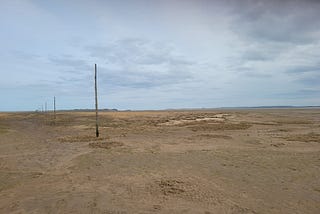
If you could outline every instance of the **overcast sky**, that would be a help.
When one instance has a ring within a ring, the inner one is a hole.
[[[320,0],[302,0],[247,0],[222,1],[206,0],[123,0],[119,1],[87,0],[57,0],[53,1],[33,0],[0,0],[0,111],[31,110],[41,109],[46,101],[51,109],[53,96],[57,96],[57,105],[58,109],[94,108],[94,63],[98,64],[98,83],[100,108],[137,109],[196,108],[207,107],[281,105],[320,105]]]

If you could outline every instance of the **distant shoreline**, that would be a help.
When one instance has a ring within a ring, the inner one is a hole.
[[[227,107],[207,108],[182,108],[162,109],[156,109],[158,110],[152,109],[137,110],[133,110],[127,109],[129,110],[108,109],[101,109],[98,111],[103,112],[126,112],[153,111],[204,111],[209,110],[207,111],[214,110],[231,110],[244,109],[242,110],[249,109],[316,109],[320,108],[320,106],[245,106],[239,107]],[[93,112],[96,110],[92,109],[60,109],[62,110],[57,110],[57,112]],[[0,111],[0,113],[46,113],[44,112],[34,110],[36,111]],[[50,110],[46,112],[52,112],[52,110]]]

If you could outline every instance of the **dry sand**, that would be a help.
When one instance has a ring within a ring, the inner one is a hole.
[[[94,113],[82,112],[59,112],[55,125],[52,120],[52,115],[37,113],[0,113],[0,213],[204,213],[320,213],[320,109],[270,109],[268,110],[176,111],[127,112],[101,112],[101,138],[94,138]]]

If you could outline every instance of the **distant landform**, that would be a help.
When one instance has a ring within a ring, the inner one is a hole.
[[[237,107],[226,107],[208,108],[177,108],[163,109],[159,109],[159,111],[164,110],[170,111],[179,110],[205,110],[224,109],[269,109],[292,108],[320,108],[320,106],[241,106]],[[120,110],[113,108],[115,109],[99,109],[99,111],[113,112],[122,111],[158,111],[156,110],[151,110],[147,109],[143,110],[129,110],[131,109],[124,110]],[[90,112],[91,111],[96,111],[93,109],[75,109],[71,110],[64,110],[67,111],[86,111]]]

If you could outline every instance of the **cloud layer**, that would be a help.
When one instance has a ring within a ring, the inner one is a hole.
[[[98,64],[100,104],[104,108],[137,109],[149,109],[265,105],[320,105],[320,21],[320,2],[315,0],[296,1],[290,0],[279,1],[275,0],[215,1],[202,0],[198,1],[146,1],[142,0],[117,2],[111,1],[55,1],[50,3],[30,0],[14,0],[0,3],[0,26],[2,30],[0,37],[1,74],[0,85],[0,94],[4,101],[0,106],[0,110],[34,110],[54,96],[58,96],[60,108],[91,108],[93,103],[93,73],[94,63]]]

